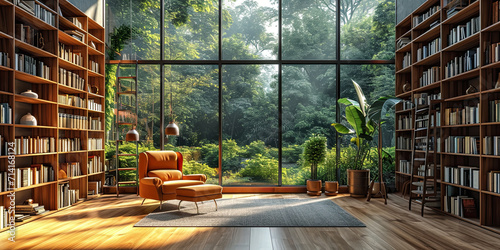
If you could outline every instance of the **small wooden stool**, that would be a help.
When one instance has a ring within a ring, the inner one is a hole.
[[[197,202],[200,202],[208,200],[214,200],[216,208],[216,212],[218,210],[216,200],[214,199],[222,198],[222,187],[218,185],[208,184],[201,185],[187,186],[176,188],[176,199],[180,200],[178,207],[178,210],[180,210],[180,205],[182,201],[190,201],[195,203],[197,210],[198,215],[199,211],[198,207]]]

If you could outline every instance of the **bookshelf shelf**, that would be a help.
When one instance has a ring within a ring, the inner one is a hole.
[[[92,111],[87,109],[58,103],[61,97],[79,98],[73,100],[86,102],[90,99],[99,104],[104,104],[104,92],[96,94],[90,93],[91,87],[104,91],[104,75],[91,72],[88,68],[91,60],[100,63],[99,72],[103,72],[105,57],[104,50],[105,32],[103,28],[66,0],[54,0],[34,1],[32,3],[41,7],[41,19],[29,12],[30,5],[19,6],[8,1],[0,0],[0,6],[10,6],[2,9],[2,15],[7,14],[0,33],[0,39],[7,44],[11,62],[11,67],[0,66],[0,73],[4,76],[0,85],[0,99],[11,107],[13,123],[20,123],[20,117],[31,112],[37,119],[39,126],[16,124],[0,124],[0,134],[6,142],[23,139],[23,147],[37,143],[32,141],[39,140],[41,147],[47,147],[51,150],[37,148],[30,152],[56,152],[31,154],[19,154],[15,156],[25,167],[20,165],[16,171],[18,178],[25,178],[35,172],[48,171],[56,180],[15,189],[51,211],[34,217],[16,225],[25,223],[79,203],[83,200],[97,196],[89,196],[88,191],[89,182],[98,181],[100,187],[104,182],[104,150],[82,150],[67,152],[57,152],[61,138],[68,139],[63,143],[74,143],[74,138],[81,138],[81,148],[87,148],[87,138],[105,139],[105,130],[95,131],[84,129],[70,129],[58,126],[59,116],[72,119],[72,115],[87,117],[100,117],[104,129],[104,112]],[[15,52],[33,57],[48,67],[42,72],[48,75],[47,79],[16,70]],[[59,69],[71,71],[86,81],[80,89],[61,84],[64,71]],[[60,45],[62,50],[79,54],[79,65],[59,57]],[[38,35],[44,37],[42,44],[22,35],[31,29],[39,31]],[[0,206],[8,207],[10,201],[7,196],[8,192],[1,192],[0,197]],[[40,95],[38,99],[29,98],[19,94],[29,89]],[[58,180],[60,171],[68,171],[68,175],[82,174],[78,176]],[[95,164],[92,169],[98,173],[88,174],[87,165],[91,161]],[[0,172],[7,172],[6,164],[0,164]],[[6,162],[7,156],[0,156],[0,161]],[[81,40],[76,39],[78,32],[83,36]],[[90,81],[94,86],[88,86]],[[65,203],[59,203],[66,199]],[[16,203],[25,202],[20,200]]]
[[[500,155],[486,155],[481,152],[496,152],[491,149],[492,141],[498,139],[500,122],[487,122],[495,119],[491,118],[493,101],[500,100],[500,88],[494,88],[500,74],[500,61],[484,64],[495,59],[490,52],[499,41],[500,22],[493,12],[495,8],[492,0],[448,1],[428,0],[396,26],[396,49],[399,41],[405,46],[396,50],[396,95],[406,101],[405,105],[396,105],[396,118],[404,116],[413,121],[424,122],[421,115],[412,109],[402,109],[423,95],[441,100],[440,108],[431,113],[440,118],[435,137],[439,139],[436,144],[441,152],[427,155],[435,160],[431,162],[440,165],[437,179],[458,171],[458,175],[471,175],[470,180],[451,183],[439,181],[438,189],[442,207],[434,208],[444,213],[486,228],[500,232],[500,217],[494,212],[500,204],[500,194],[488,191],[491,187],[489,183],[490,179],[500,171]],[[415,145],[410,149],[396,149],[396,188],[403,191],[412,175],[407,173],[413,156],[423,158],[423,151],[414,150]],[[446,212],[444,197],[465,196],[473,199],[478,218],[469,219]],[[408,148],[407,142],[418,144],[424,131],[417,131],[426,124],[415,129],[396,130],[396,135],[403,148]],[[424,54],[418,50],[434,41],[437,37],[441,38],[441,50],[419,61],[415,60]],[[431,67],[439,67],[439,80],[426,86],[418,87],[435,79],[429,76]],[[427,13],[436,5],[440,5],[439,10],[424,21],[415,18]],[[473,117],[479,117],[479,123],[452,125],[446,125],[451,114],[456,124],[462,121],[478,121]],[[413,60],[411,66],[401,70],[402,62],[410,51]],[[461,152],[471,152],[476,151],[482,154],[444,153],[446,147],[454,147]],[[473,181],[472,177],[476,178],[479,173],[479,189],[453,183],[466,184]],[[459,60],[468,63],[461,69],[447,70],[447,67],[453,67],[452,62],[460,68]],[[402,92],[403,86],[411,82],[411,90]],[[464,30],[468,33],[458,36],[457,32]],[[447,78],[443,78],[447,74],[457,74]],[[471,94],[470,86],[476,87]],[[459,57],[468,58],[468,62]],[[471,70],[463,72],[466,68]],[[420,21],[418,25],[413,24]],[[419,165],[424,164],[417,161]],[[451,44],[450,39],[455,43]]]
[[[53,58],[57,57],[57,56],[49,52],[22,41],[15,39],[15,46],[26,51],[29,51],[31,55],[38,57],[44,57]]]

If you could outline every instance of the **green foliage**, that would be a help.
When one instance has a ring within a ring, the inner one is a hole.
[[[326,157],[327,150],[327,143],[326,145],[327,139],[322,135],[317,135],[313,134],[304,144],[303,158],[306,163],[311,164],[311,179],[316,180],[318,176],[317,173],[317,165],[323,163]]]
[[[183,164],[183,169],[182,167],[183,173],[184,175],[195,174],[204,174],[207,176],[207,180],[218,180],[218,173],[217,169],[209,167],[208,165],[192,160],[191,161],[187,161],[185,160]]]
[[[254,156],[254,157],[243,162],[244,167],[238,173],[243,177],[249,177],[250,181],[257,182],[265,182],[278,183],[278,160],[266,157],[261,155],[262,154],[258,154]]]

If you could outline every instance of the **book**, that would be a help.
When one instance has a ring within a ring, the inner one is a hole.
[[[477,212],[474,199],[469,197],[465,198],[462,198],[463,216],[465,218],[477,218]]]

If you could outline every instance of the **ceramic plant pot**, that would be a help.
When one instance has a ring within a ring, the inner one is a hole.
[[[322,189],[322,184],[321,180],[307,180],[307,194],[313,196],[317,196],[321,195]]]
[[[329,196],[333,196],[337,195],[338,191],[338,189],[339,185],[337,181],[326,181],[325,184],[325,195]]]

